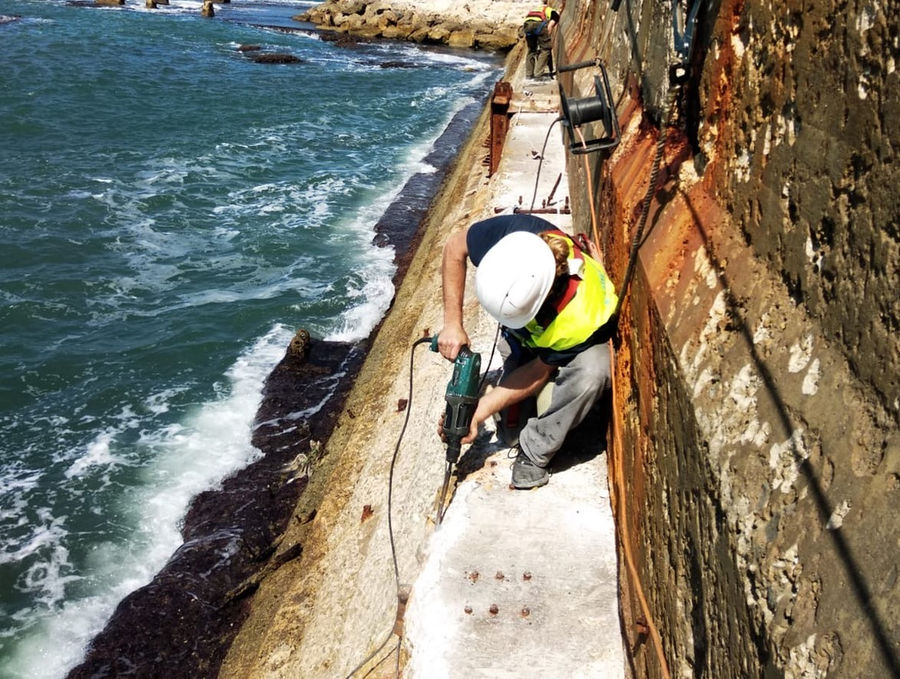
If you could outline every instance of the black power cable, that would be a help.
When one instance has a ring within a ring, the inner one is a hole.
[[[538,166],[530,209],[533,210],[536,197],[541,169],[550,133],[556,123],[560,122],[564,118],[560,117],[554,120],[549,127],[543,143]]]

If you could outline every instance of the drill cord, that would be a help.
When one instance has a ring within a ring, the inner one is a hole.
[[[412,409],[414,354],[415,348],[420,345],[432,340],[428,337],[423,337],[413,343],[410,353],[409,378],[409,389],[405,419],[392,456],[389,474],[388,497],[388,528],[396,583],[399,594],[400,588],[400,578],[392,522],[392,505],[393,475],[401,444],[407,428]]]
[[[496,351],[499,336],[500,334],[501,326],[498,322],[493,341],[491,353],[487,362],[485,365],[485,371],[479,384],[478,392],[479,399],[487,377],[493,357]]]
[[[551,132],[556,123],[557,123],[564,119],[560,117],[554,120],[549,127],[546,134],[539,159],[538,169],[536,173],[534,189],[530,207],[533,211],[536,198],[541,170],[546,148],[549,138]]]

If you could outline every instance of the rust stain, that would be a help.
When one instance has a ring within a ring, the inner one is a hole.
[[[495,86],[491,104],[490,133],[489,142],[489,166],[488,177],[492,176],[498,169],[502,155],[503,147],[508,131],[510,116],[509,109],[513,94],[512,84],[505,81],[498,81]]]
[[[370,504],[366,504],[363,508],[361,518],[361,523],[366,521],[374,515],[374,510]]]

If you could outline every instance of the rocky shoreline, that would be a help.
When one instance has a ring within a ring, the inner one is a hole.
[[[452,47],[505,51],[514,46],[519,39],[519,25],[522,12],[520,3],[491,3],[487,6],[480,2],[458,3],[453,11],[449,11],[451,6],[443,7],[443,3],[412,3],[401,0],[328,0],[293,18],[298,21],[312,23],[319,29],[368,38],[377,38],[408,41],[425,44],[445,44]],[[509,8],[497,8],[501,5],[513,5]]]
[[[302,554],[303,544],[282,544],[282,537],[290,521],[308,522],[316,514],[294,515],[295,509],[323,453],[378,328],[365,341],[352,344],[313,340],[305,330],[300,330],[266,381],[251,442],[264,454],[261,459],[224,481],[221,488],[202,493],[193,499],[182,526],[183,544],[150,583],[130,594],[119,605],[104,629],[92,641],[82,662],[69,673],[69,679],[103,676],[216,676],[235,635],[248,615],[250,597],[266,576]],[[471,104],[456,114],[425,160],[435,171],[412,176],[374,228],[376,245],[394,247],[397,269],[393,281],[398,288],[422,234],[421,229],[435,197],[456,161],[456,151],[468,139],[484,105]],[[308,411],[315,415],[300,419],[293,414]]]

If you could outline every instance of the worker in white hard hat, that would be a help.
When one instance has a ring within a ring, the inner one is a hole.
[[[475,223],[464,232],[453,233],[444,246],[442,268],[444,323],[438,342],[440,353],[450,361],[470,341],[461,321],[467,262],[476,265],[476,295],[487,312],[500,323],[503,339],[501,350],[505,358],[503,373],[497,387],[480,397],[465,444],[473,441],[480,425],[489,417],[501,415],[497,433],[518,449],[512,469],[512,487],[523,489],[541,486],[549,482],[548,466],[570,430],[580,423],[611,383],[610,361],[607,343],[615,328],[614,313],[617,301],[614,288],[601,264],[575,239],[558,230],[552,223],[532,215],[517,214],[494,217]],[[549,384],[553,386],[546,406],[515,427],[506,422],[506,415],[531,400]]]

